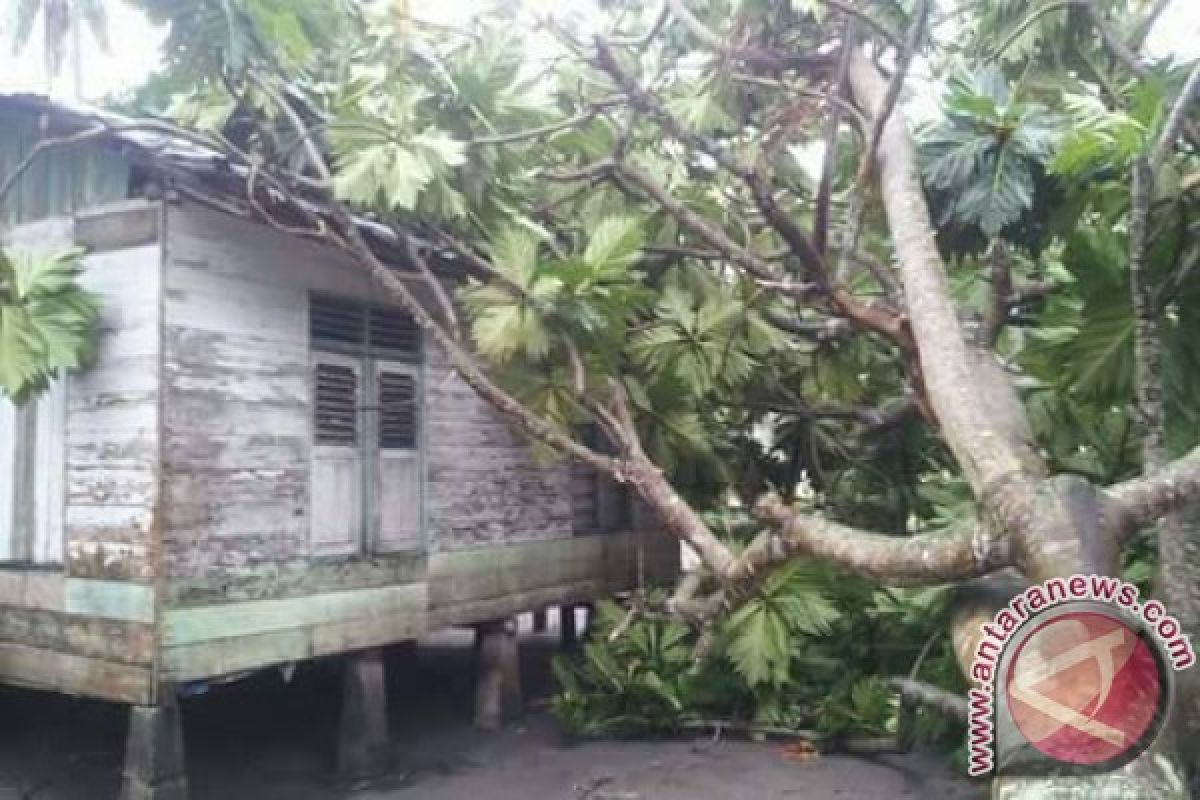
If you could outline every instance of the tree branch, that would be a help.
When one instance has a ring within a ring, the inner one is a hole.
[[[854,333],[854,329],[848,320],[841,318],[833,318],[826,320],[811,322],[777,312],[766,308],[761,312],[766,321],[780,330],[800,336],[811,338],[819,342],[838,340],[846,338]]]
[[[659,468],[638,453],[631,459],[618,459],[599,453],[577,441],[556,425],[540,417],[490,379],[472,354],[438,323],[400,278],[383,263],[366,241],[349,211],[335,198],[331,198],[331,215],[342,231],[342,236],[332,238],[386,293],[409,313],[417,324],[446,354],[455,371],[482,399],[529,436],[612,477],[619,482],[630,484],[648,504],[667,531],[693,547],[714,570],[724,570],[732,559],[732,553],[711,531],[696,512],[679,496]],[[332,170],[314,144],[306,150],[314,170],[326,184],[331,184]],[[286,99],[276,94],[278,105],[298,134],[309,139],[304,121]]]
[[[896,69],[889,84],[881,105],[874,113],[872,126],[860,164],[857,182],[860,190],[866,184],[884,128],[892,114],[901,92],[912,60],[922,37],[929,11],[929,0],[919,0],[919,4],[915,12],[903,48],[898,52]],[[852,242],[849,246],[854,247],[858,243]]]
[[[1153,185],[1152,167],[1144,156],[1137,156],[1132,162],[1131,212],[1129,238],[1131,295],[1134,315],[1135,388],[1135,414],[1142,437],[1143,470],[1151,472],[1161,467],[1166,458],[1165,409],[1162,377],[1162,347],[1155,290],[1150,281],[1148,258],[1148,224]]]
[[[1018,443],[1009,438],[1010,427],[994,419],[982,394],[977,361],[965,342],[932,226],[917,165],[915,149],[902,113],[891,113],[882,127],[877,155],[881,193],[898,258],[908,314],[918,349],[921,372],[930,403],[947,441],[975,493],[1004,531],[1026,530],[1034,495],[1034,484],[1024,470]],[[877,120],[886,112],[888,87],[876,68],[860,50],[856,52],[850,67],[850,82],[856,103]]]
[[[749,66],[777,72],[792,69],[800,70],[829,65],[830,60],[827,56],[817,55],[798,55],[777,52],[763,47],[733,45],[709,28],[687,8],[683,0],[667,0],[672,14],[705,48],[721,54],[729,59],[742,62]]]
[[[1150,69],[1143,64],[1137,52],[1129,47],[1105,16],[1094,0],[1079,0],[1100,33],[1112,55],[1140,80],[1147,81],[1153,80],[1154,76]],[[1180,124],[1184,133],[1195,148],[1200,148],[1200,131],[1191,121],[1184,118]]]
[[[984,575],[1010,565],[1013,559],[1005,537],[992,537],[984,524],[975,524],[956,531],[900,536],[891,536],[863,531],[817,516],[793,512],[775,495],[768,495],[755,504],[755,515],[779,532],[761,536],[744,551],[725,573],[726,580],[734,584],[749,580],[765,568],[798,555],[806,555],[825,559],[848,572],[892,586],[934,585]]]
[[[823,4],[829,6],[850,18],[865,24],[885,39],[888,44],[899,52],[905,47],[903,41],[898,35],[865,12],[842,0],[819,0]]]
[[[841,124],[841,106],[833,104],[825,127],[822,171],[815,202],[814,219],[812,240],[817,253],[826,254],[830,208],[838,154],[838,141]],[[856,28],[854,18],[848,18],[844,24],[842,38],[841,53],[834,83],[828,93],[830,97],[844,95],[851,53],[857,45]]]
[[[1139,22],[1127,44],[1131,52],[1140,53],[1150,32],[1161,15],[1173,0],[1158,0],[1143,20]]]
[[[1127,536],[1147,525],[1185,507],[1200,495],[1200,446],[1186,455],[1167,464],[1156,472],[1109,487],[1107,492],[1116,513],[1122,535]]]
[[[824,258],[807,235],[774,198],[770,183],[763,175],[740,164],[716,144],[688,131],[660,102],[641,87],[620,65],[604,40],[596,39],[597,63],[629,97],[634,106],[653,115],[673,138],[710,156],[724,169],[742,181],[752,193],[756,206],[802,264],[816,287],[830,298],[835,310],[866,329],[881,333],[911,350],[911,345],[903,319],[888,309],[865,303],[843,287],[831,287]],[[720,251],[739,256],[732,261],[741,265],[765,288],[777,289],[793,297],[808,297],[814,287],[808,284],[797,287],[787,278],[781,279],[765,260],[742,248],[670,195],[668,191],[629,165],[619,162],[615,169],[652,197],[676,219]],[[847,66],[849,60],[850,50],[846,54]]]
[[[405,235],[406,251],[409,259],[422,276],[438,304],[450,334],[457,341],[462,341],[462,334],[454,304],[446,291],[445,287],[433,272],[419,250],[417,242],[413,236]]]
[[[990,277],[990,302],[984,314],[977,337],[977,344],[982,347],[994,347],[1008,319],[1012,305],[1011,300],[1013,293],[1011,265],[1009,261],[1007,247],[1002,240],[996,239],[992,243],[989,255]]]
[[[506,144],[531,139],[539,139],[564,130],[586,124],[595,118],[602,108],[611,105],[612,101],[598,101],[586,110],[566,119],[540,126],[518,131],[487,136],[474,137],[466,143],[470,146],[481,146]]]
[[[965,697],[914,679],[902,678],[893,678],[888,681],[888,685],[898,692],[905,701],[929,708],[953,719],[966,722],[968,717],[968,703]]]
[[[739,244],[688,207],[641,170],[627,163],[621,162],[612,167],[614,174],[635,187],[654,201],[683,226],[711,247],[724,254],[730,263],[740,266],[760,282],[765,282],[788,296],[803,298],[810,296],[814,288],[811,284],[799,283],[781,274],[771,262]]]
[[[1162,164],[1173,147],[1181,131],[1189,122],[1188,115],[1192,107],[1192,100],[1200,86],[1200,61],[1192,69],[1166,120],[1161,134],[1149,157],[1149,164],[1152,171],[1156,171]]]

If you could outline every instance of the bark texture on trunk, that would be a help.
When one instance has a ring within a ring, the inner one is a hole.
[[[987,522],[1011,538],[1015,561],[1025,579],[1033,582],[1078,573],[1119,574],[1122,532],[1130,512],[1120,501],[1081,478],[1064,474],[1046,481],[1023,431],[1024,416],[1018,404],[1004,403],[998,414],[996,392],[1008,398],[1012,384],[971,351],[961,328],[935,238],[916,162],[915,148],[902,115],[894,113],[885,125],[877,156],[882,197],[898,258],[906,300],[928,394],[946,440],[969,481]],[[1163,741],[1160,750],[1144,753],[1121,770],[1100,776],[997,777],[992,796],[1006,800],[1096,800],[1102,798],[1183,798],[1189,796],[1168,739]],[[861,53],[850,62],[850,82],[856,104],[873,117],[884,107],[885,81],[867,57]],[[989,602],[961,608],[954,631],[956,650],[968,668],[980,622],[988,618]],[[1160,501],[1157,486],[1145,489],[1144,505]]]
[[[1033,485],[1022,466],[1030,459],[1020,442],[1012,440],[1011,429],[988,413],[989,403],[979,379],[980,371],[960,325],[924,195],[914,148],[904,116],[898,112],[891,114],[880,135],[876,156],[882,197],[899,263],[905,300],[919,354],[920,365],[929,399],[947,442],[979,500],[1002,530],[1018,533],[1026,529],[1032,516]],[[866,55],[859,51],[850,61],[849,78],[855,103],[873,119],[885,106],[887,83]]]
[[[1138,157],[1134,160],[1131,191],[1130,256],[1130,285],[1134,322],[1135,386],[1135,416],[1141,435],[1142,467],[1147,474],[1161,475],[1168,462],[1166,390],[1163,374],[1163,350],[1158,288],[1150,275],[1149,252],[1151,199],[1153,195],[1155,158]],[[1164,517],[1157,530],[1159,569],[1156,588],[1172,614],[1178,619],[1193,642],[1200,642],[1200,501],[1193,501]],[[1182,756],[1195,772],[1200,746],[1200,677],[1194,669],[1178,674],[1175,729]],[[1194,71],[1182,98],[1189,98],[1193,82],[1200,71]],[[1183,104],[1177,103],[1171,117],[1176,117]]]

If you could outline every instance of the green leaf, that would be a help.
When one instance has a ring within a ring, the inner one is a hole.
[[[689,130],[700,134],[704,134],[735,128],[736,122],[723,107],[719,91],[714,89],[701,89],[694,92],[670,99],[667,106],[672,115],[681,120]]]
[[[726,654],[736,670],[751,687],[767,684],[781,685],[786,679],[790,661],[791,643],[785,618],[777,611],[761,603],[752,601],[741,608],[729,619],[728,626],[731,636]]]
[[[627,216],[621,217],[610,217],[604,220],[591,232],[583,258],[587,265],[599,270],[619,269],[624,268],[636,261],[643,243],[642,224],[639,219]]]
[[[98,306],[94,297],[79,286],[81,250],[69,250],[47,255],[26,252],[0,253],[0,390],[16,403],[21,403],[32,394],[45,388],[51,379],[65,371],[81,369],[94,357]]]
[[[490,247],[493,265],[505,275],[527,291],[532,288],[534,275],[537,265],[538,241],[526,230],[511,226],[502,229],[490,242]]]

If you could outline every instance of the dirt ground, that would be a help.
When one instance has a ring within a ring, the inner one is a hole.
[[[394,756],[393,773],[366,785],[345,785],[333,779],[331,764],[339,688],[335,663],[300,668],[288,683],[279,671],[272,671],[184,700],[185,735],[193,800],[688,800],[853,800],[913,798],[976,799],[986,794],[955,776],[936,756],[914,755],[867,759],[833,756],[800,763],[784,754],[776,744],[702,738],[693,741],[573,742],[564,737],[536,697],[544,698],[550,684],[548,662],[556,644],[554,635],[523,635],[522,658],[526,687],[536,687],[530,712],[524,722],[493,734],[474,730],[469,724],[472,689],[470,636],[464,632],[449,632],[422,642],[416,654],[399,652],[388,664]],[[125,723],[122,707],[47,694],[0,690],[0,800],[104,800],[117,797]]]

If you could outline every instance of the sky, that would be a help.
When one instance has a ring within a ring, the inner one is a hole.
[[[151,72],[159,62],[159,51],[166,32],[152,25],[139,13],[118,0],[105,0],[109,5],[109,34],[112,46],[107,54],[85,33],[83,37],[84,63],[82,93],[83,99],[94,100],[111,93],[134,87]],[[43,93],[47,92],[40,37],[35,36],[19,55],[14,55],[11,43],[12,10],[16,0],[0,0],[0,78],[0,92],[25,91]],[[1195,0],[1175,0],[1156,25],[1147,43],[1149,54],[1157,56],[1173,53],[1183,59],[1200,58],[1200,3]],[[413,0],[414,15],[434,21],[449,22],[466,18],[472,10],[496,0]],[[72,70],[68,65],[52,90],[55,95],[71,96]],[[527,3],[552,8],[557,4],[549,0],[526,0]]]

